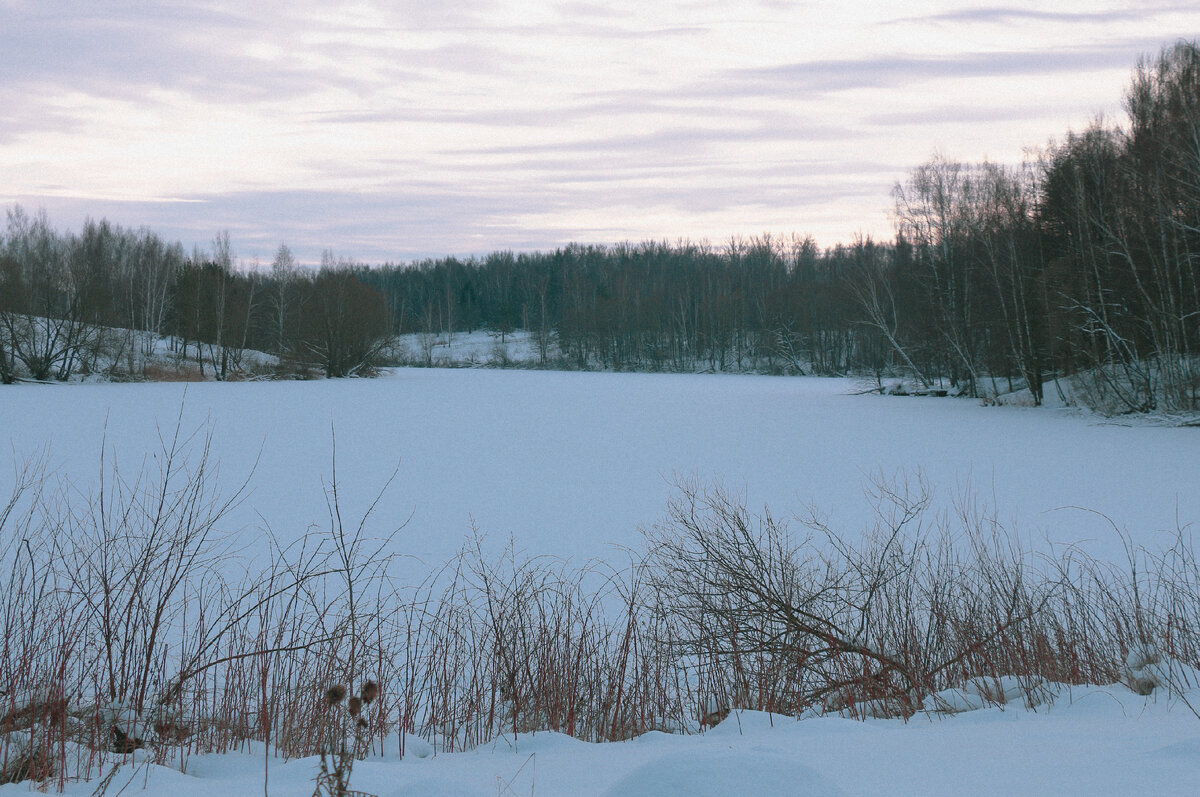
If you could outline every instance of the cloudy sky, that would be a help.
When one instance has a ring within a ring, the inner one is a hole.
[[[303,261],[317,260],[322,249],[369,262],[508,249],[546,249],[567,242],[692,238],[718,242],[733,235],[802,231],[828,246],[861,233],[889,236],[890,187],[936,151],[962,160],[1020,161],[1025,150],[1087,125],[1099,112],[1119,121],[1121,93],[1138,58],[1178,39],[1200,36],[1200,10],[1193,1],[986,2],[786,2],[782,0],[615,0],[574,2],[467,0],[169,2],[165,0],[0,0],[0,202],[46,209],[56,226],[75,229],[88,216],[154,229],[191,247],[228,229],[240,259],[269,262],[279,242],[287,242]]]

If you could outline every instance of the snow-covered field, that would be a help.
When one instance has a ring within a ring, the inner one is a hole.
[[[14,467],[45,447],[56,470],[85,490],[97,480],[102,446],[130,473],[157,450],[157,434],[170,435],[182,413],[182,428],[210,430],[223,484],[232,487],[249,475],[251,492],[233,516],[251,550],[265,525],[283,539],[328,519],[321,485],[331,479],[333,438],[343,510],[353,515],[367,506],[399,463],[398,477],[382,499],[370,530],[381,534],[409,520],[395,542],[415,578],[454,555],[474,525],[498,545],[511,538],[526,553],[620,562],[642,542],[638,529],[661,516],[675,478],[693,476],[746,491],[752,506],[769,505],[778,516],[813,505],[848,534],[870,520],[862,489],[875,473],[891,479],[923,475],[944,510],[968,495],[991,505],[1034,546],[1083,542],[1091,553],[1120,561],[1126,549],[1117,528],[1150,549],[1168,544],[1179,528],[1200,519],[1200,441],[1197,429],[1115,424],[1070,410],[985,407],[963,400],[862,395],[854,381],[799,378],[402,369],[375,380],[258,383],[22,385],[0,389],[0,442],[10,446],[13,462],[0,466],[0,493],[7,494]],[[1034,710],[1012,703],[947,717],[857,721],[829,717],[802,720],[740,712],[702,736],[673,736],[652,732],[627,742],[591,745],[551,733],[506,738],[469,752],[422,757],[415,742],[402,762],[392,750],[356,766],[352,786],[377,795],[962,794],[1200,794],[1200,719],[1176,696],[1138,697],[1123,686],[1075,687]],[[184,769],[125,764],[109,785],[172,795],[263,794],[262,748],[242,754],[191,757]],[[311,794],[315,760],[271,761],[269,794]],[[91,794],[93,784],[69,784],[69,793]],[[29,784],[0,786],[0,794],[26,792]],[[1186,698],[1200,709],[1200,692]]]

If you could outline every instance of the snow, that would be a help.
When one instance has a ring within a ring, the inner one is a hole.
[[[872,519],[863,490],[873,476],[913,478],[919,471],[935,492],[935,506],[948,511],[965,493],[994,506],[1001,522],[1020,529],[1032,544],[1085,542],[1090,552],[1118,562],[1125,558],[1121,529],[1152,549],[1167,545],[1177,526],[1200,518],[1200,446],[1192,429],[1115,426],[1077,411],[983,406],[963,399],[852,395],[860,386],[852,380],[718,375],[666,375],[451,369],[400,369],[376,380],[170,384],[16,385],[0,391],[1,440],[19,462],[49,445],[50,462],[79,485],[95,484],[104,441],[121,468],[134,471],[181,416],[185,431],[209,427],[224,486],[231,489],[252,472],[250,494],[231,520],[254,540],[266,524],[283,539],[328,519],[321,486],[331,478],[333,437],[344,511],[357,518],[399,464],[396,481],[383,497],[372,530],[381,534],[409,521],[397,539],[398,549],[431,567],[456,552],[473,523],[494,542],[512,537],[520,549],[583,560],[622,558],[619,549],[640,545],[639,528],[659,519],[677,478],[693,476],[747,492],[751,507],[769,506],[778,517],[813,505],[844,533],[854,534]],[[0,464],[0,489],[12,470]]]
[[[0,492],[6,493],[14,468],[47,445],[52,466],[84,490],[94,487],[104,446],[124,470],[153,462],[159,434],[170,435],[180,414],[184,430],[208,429],[226,487],[250,477],[250,493],[232,518],[252,555],[265,527],[286,540],[327,519],[322,486],[332,477],[333,437],[343,505],[351,515],[367,506],[399,463],[396,483],[383,495],[372,531],[381,534],[408,521],[395,543],[416,578],[447,559],[476,526],[492,540],[581,562],[597,557],[620,566],[640,544],[639,528],[658,519],[678,475],[723,481],[781,516],[811,504],[849,534],[871,520],[863,488],[872,476],[925,478],[941,511],[972,494],[1036,545],[1084,543],[1089,551],[1120,563],[1125,555],[1124,531],[1135,542],[1158,548],[1200,515],[1200,443],[1192,429],[1113,425],[1079,411],[980,405],[967,400],[866,395],[853,380],[735,376],[566,373],[480,369],[398,369],[379,379],[273,383],[21,385],[0,389],[0,442],[11,449],[14,463],[0,467]],[[351,787],[376,795],[553,795],[1200,794],[1200,719],[1186,705],[1200,706],[1200,693],[1137,695],[1124,684],[1087,687],[1036,685],[1036,706],[1027,704],[1031,685],[1005,679],[942,692],[943,706],[909,719],[789,718],[739,710],[706,733],[686,736],[652,732],[622,743],[589,744],[550,732],[505,737],[465,753],[440,753],[410,736],[402,759],[398,741],[355,767]],[[317,771],[316,759],[277,760],[253,743],[244,751],[152,766],[135,755],[116,774],[107,792],[169,794],[173,797],[263,794],[264,765],[270,795],[310,794]],[[1134,650],[1128,670],[1200,688],[1199,674]],[[67,794],[93,794],[94,783],[67,783]],[[0,786],[0,797],[33,789],[25,783]]]
[[[633,769],[603,793],[604,797],[691,797],[698,794],[727,794],[746,793],[760,795],[811,795],[815,797],[837,797],[844,793],[814,770],[797,762],[795,757],[752,750],[703,750],[680,752],[658,756],[649,762]]]
[[[679,736],[651,732],[625,742],[586,744],[552,732],[509,736],[470,751],[422,757],[378,755],[356,763],[350,787],[381,797],[405,795],[518,795],[598,797],[645,795],[727,796],[732,795],[1057,795],[1200,794],[1200,720],[1175,699],[1138,696],[1120,686],[1060,688],[1055,701],[1033,710],[1020,706],[994,706],[949,717],[923,714],[908,720],[795,719],[749,711],[736,712],[705,735]],[[130,789],[179,797],[262,795],[265,767],[269,795],[311,794],[318,761],[313,758],[285,761],[264,756],[263,746],[254,744],[246,752],[191,757],[183,767],[131,761],[121,767],[108,790],[114,794],[128,782]],[[29,792],[29,784],[0,785],[0,796]],[[92,794],[95,783],[71,783],[66,794]]]
[[[520,365],[535,367],[539,362],[539,353],[536,339],[529,331],[518,330],[502,335],[494,331],[477,330],[469,333],[456,332],[452,335],[428,333],[411,333],[398,336],[387,353],[398,361],[416,364],[428,363],[445,367],[502,366]]]

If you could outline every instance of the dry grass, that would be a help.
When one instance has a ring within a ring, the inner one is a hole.
[[[173,366],[160,363],[146,363],[141,370],[143,380],[156,382],[181,382],[188,383],[208,381],[192,363],[182,362]]]

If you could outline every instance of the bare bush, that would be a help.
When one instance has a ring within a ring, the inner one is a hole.
[[[406,691],[402,729],[423,733],[445,750],[468,748],[499,735],[551,730],[594,741],[625,738],[645,730],[667,711],[655,699],[653,682],[639,642],[646,638],[633,607],[639,605],[637,580],[629,574],[597,565],[575,568],[548,557],[523,557],[510,546],[494,557],[487,554],[482,538],[476,537],[451,565],[425,587],[416,612],[406,616],[409,644],[405,649],[408,661],[398,669],[416,676],[400,686]]]
[[[814,513],[800,520],[801,534],[767,512],[752,516],[741,499],[720,488],[684,483],[670,503],[667,519],[650,530],[647,575],[664,628],[672,629],[677,660],[694,662],[699,671],[701,715],[736,707],[797,713],[845,710],[853,714],[905,716],[928,707],[927,700],[939,690],[980,677],[1018,676],[1033,689],[1044,680],[1103,683],[1117,681],[1126,652],[1137,644],[1170,645],[1173,654],[1195,662],[1196,607],[1188,592],[1196,563],[1184,544],[1161,558],[1149,579],[1125,579],[1073,548],[1057,557],[1032,556],[995,517],[967,500],[952,518],[930,517],[928,489],[920,479],[914,482],[876,482],[872,498],[877,520],[860,539],[839,534]],[[1146,603],[1142,580],[1154,585],[1154,606]]]
[[[0,597],[0,767],[8,776],[34,777],[51,770],[57,778],[86,777],[110,758],[139,752],[160,763],[176,758],[181,766],[189,752],[222,750],[252,737],[271,741],[273,728],[304,754],[317,750],[320,711],[299,698],[309,684],[347,676],[339,667],[368,658],[366,632],[387,594],[377,586],[390,558],[377,547],[364,552],[363,522],[343,528],[335,478],[330,490],[330,529],[310,533],[292,546],[273,545],[264,568],[236,580],[229,556],[237,539],[225,522],[245,492],[246,480],[229,492],[221,488],[206,433],[184,434],[178,424],[156,453],[131,474],[104,451],[99,486],[87,493],[51,475],[39,459],[17,469],[14,490],[0,509],[0,560],[6,581]]]

